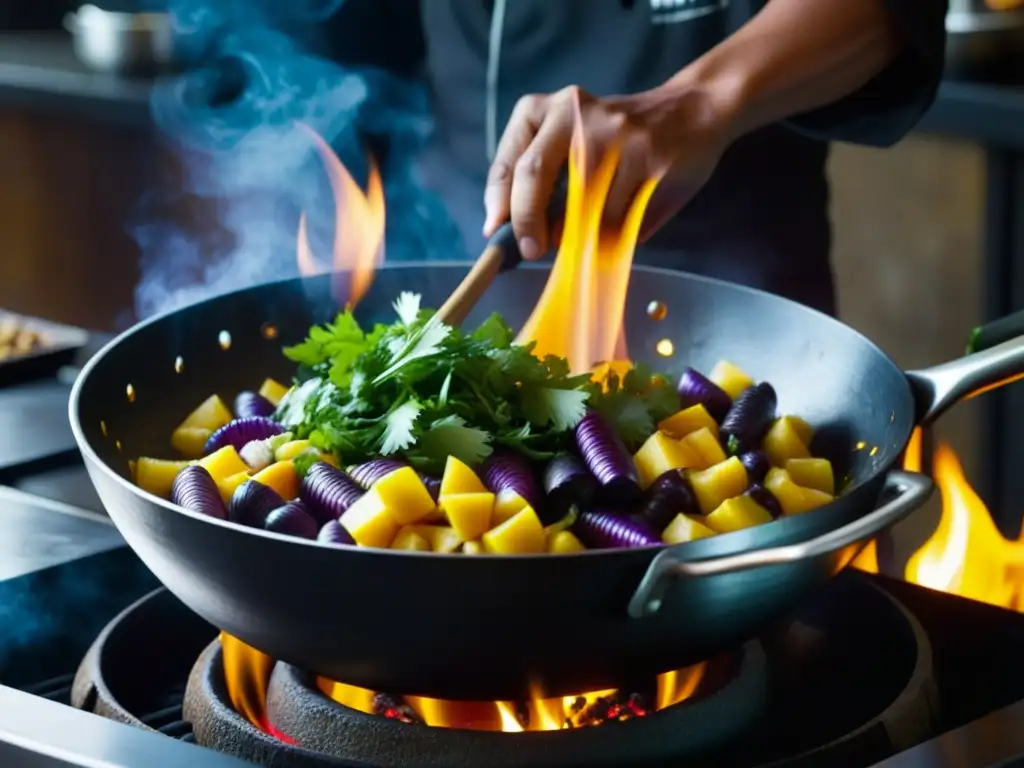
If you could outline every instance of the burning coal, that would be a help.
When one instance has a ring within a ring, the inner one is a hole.
[[[310,52],[322,22],[342,6],[341,0],[309,0],[287,3],[247,0],[172,0],[170,6],[187,74],[161,79],[154,88],[151,104],[153,119],[183,160],[183,178],[160,179],[159,188],[143,198],[130,231],[141,247],[141,278],[134,301],[139,319],[244,286],[295,275],[295,233],[301,211],[313,250],[330,252],[330,243],[347,234],[334,231],[335,216],[330,183],[309,130],[325,140],[364,189],[370,176],[369,157],[378,158],[387,211],[386,258],[393,261],[464,257],[457,231],[441,200],[417,181],[416,158],[432,132],[426,89],[381,70],[351,70]]]

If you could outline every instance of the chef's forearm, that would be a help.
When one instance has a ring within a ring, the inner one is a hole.
[[[661,88],[669,90],[702,90],[722,115],[722,121],[734,138],[762,126],[832,103],[856,91],[891,63],[900,51],[904,42],[883,0],[770,0],[762,11],[736,33],[677,74]]]

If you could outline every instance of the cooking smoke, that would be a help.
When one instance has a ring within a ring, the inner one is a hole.
[[[131,232],[141,249],[141,279],[135,294],[136,320],[252,284],[295,276],[296,229],[301,211],[306,211],[314,253],[326,262],[334,234],[333,201],[323,168],[303,123],[327,140],[360,185],[366,183],[368,149],[381,161],[387,214],[385,236],[386,260],[453,259],[464,255],[457,230],[440,199],[420,183],[415,160],[432,132],[428,96],[423,85],[377,69],[344,67],[315,52],[324,47],[325,22],[341,8],[342,0],[171,0],[170,7],[187,74],[160,79],[154,87],[151,103],[152,118],[181,161],[181,171],[169,172],[141,202]]]

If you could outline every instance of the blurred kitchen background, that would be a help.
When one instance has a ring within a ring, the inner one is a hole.
[[[1024,307],[1024,7],[1013,0],[953,0],[949,16],[948,74],[938,102],[917,133],[886,152],[836,145],[831,163],[835,249],[842,319],[875,340],[904,367],[924,366],[961,354],[969,330],[986,318]],[[185,169],[179,147],[170,147],[153,124],[150,106],[152,79],[142,70],[128,75],[96,70],[116,63],[102,37],[112,31],[101,22],[95,30],[76,2],[0,0],[0,307],[93,329],[114,330],[132,322],[141,257],[127,223],[140,215],[139,202],[154,190],[180,185]],[[1012,537],[1024,507],[1024,474],[1016,465],[1021,455],[1015,433],[1024,432],[1024,382],[996,395],[965,404],[943,419],[936,436],[949,441],[961,457],[967,473]],[[197,197],[176,201],[178,219],[199,228],[218,217],[210,202]],[[153,37],[143,33],[119,40],[144,58],[165,54],[164,29]],[[914,518],[902,535],[915,547],[936,523],[938,508]],[[124,0],[99,3],[102,9],[125,12],[161,9]]]

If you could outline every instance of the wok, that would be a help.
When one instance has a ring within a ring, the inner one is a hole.
[[[894,468],[915,425],[929,422],[970,392],[1024,370],[1024,337],[928,370],[904,373],[869,340],[834,319],[782,298],[727,283],[654,268],[636,268],[632,274],[625,319],[631,355],[676,376],[687,364],[705,370],[726,357],[777,388],[780,412],[799,414],[816,427],[814,451],[833,460],[838,477],[851,476],[850,489],[826,507],[750,529],[665,548],[587,552],[559,556],[466,557],[356,548],[332,548],[190,513],[137,488],[129,480],[127,460],[142,455],[167,456],[171,431],[185,414],[213,392],[229,398],[271,376],[288,381],[294,370],[280,349],[303,338],[311,325],[334,317],[330,276],[284,281],[225,295],[146,321],[118,337],[88,363],[71,395],[70,419],[92,480],[110,516],[129,544],[167,588],[206,620],[271,656],[336,680],[377,690],[463,699],[517,699],[534,683],[551,696],[612,687],[631,679],[689,665],[755,637],[844,567],[866,541],[922,504],[933,488],[930,479]],[[466,273],[465,264],[382,268],[357,313],[363,323],[394,319],[390,304],[402,289],[421,292],[426,306],[439,306]],[[519,327],[543,290],[547,269],[524,268],[501,276],[465,324],[468,328],[495,310]],[[654,321],[644,310],[652,300],[666,303],[667,318]],[[655,344],[671,338],[676,354],[668,358],[656,356]]]

